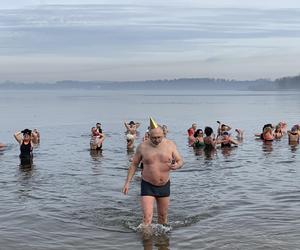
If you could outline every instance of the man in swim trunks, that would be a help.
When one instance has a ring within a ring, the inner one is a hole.
[[[168,211],[170,191],[170,179],[169,175],[171,170],[175,170],[181,168],[183,164],[182,158],[177,150],[175,143],[164,137],[163,129],[158,126],[151,126],[149,133],[150,137],[149,140],[144,141],[138,146],[129,168],[126,180],[122,191],[124,194],[128,194],[129,186],[130,182],[133,177],[138,166],[141,161],[143,162],[143,167],[141,187],[141,201],[143,212],[143,224],[147,226],[151,224],[153,216],[153,206],[155,200],[157,205],[158,219],[158,224],[167,224],[168,220]]]

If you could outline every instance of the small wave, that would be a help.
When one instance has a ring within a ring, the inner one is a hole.
[[[135,226],[131,227],[131,229],[137,232],[139,232],[143,234],[145,236],[157,236],[164,235],[170,232],[171,232],[172,228],[170,225],[154,224],[149,225],[145,225],[142,223],[137,226]]]

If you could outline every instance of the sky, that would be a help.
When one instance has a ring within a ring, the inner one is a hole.
[[[243,80],[252,80],[261,78],[274,79],[280,77],[298,75],[300,71],[300,1],[288,0],[243,1],[239,0],[188,0],[184,1],[174,0],[104,0],[100,1],[92,0],[10,0],[0,4],[0,81],[49,82],[64,80],[80,80],[84,81],[97,80],[119,81],[209,77]]]

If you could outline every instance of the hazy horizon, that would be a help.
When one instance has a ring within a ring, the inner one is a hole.
[[[242,4],[237,0],[212,2],[190,0],[184,3],[177,1],[153,1],[149,2],[145,1],[120,0],[104,1],[85,1],[85,5],[76,0],[48,1],[15,1],[0,5],[0,23],[2,30],[0,37],[0,81],[8,80],[30,82],[38,81],[45,82],[52,82],[69,79],[83,81],[101,80],[106,81],[128,81],[185,78],[219,78],[241,80],[272,79],[299,74],[300,38],[300,4],[296,1],[256,1]]]

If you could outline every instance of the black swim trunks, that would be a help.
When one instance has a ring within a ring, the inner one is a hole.
[[[169,197],[170,195],[170,180],[164,185],[160,186],[156,186],[142,179],[141,184],[141,196],[146,196],[163,197]]]

